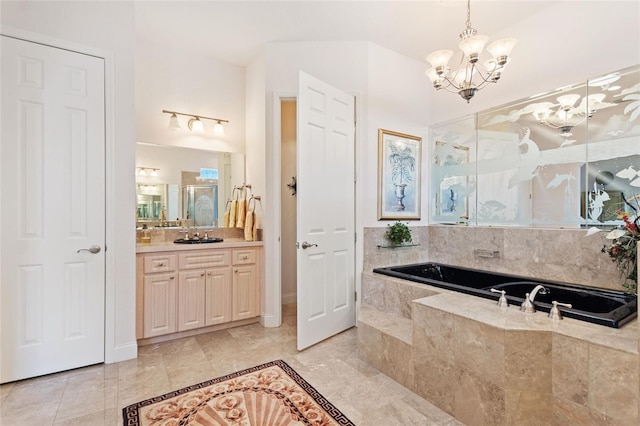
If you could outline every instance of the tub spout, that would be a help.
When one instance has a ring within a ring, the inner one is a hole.
[[[535,298],[538,293],[543,294],[547,294],[551,292],[548,289],[542,285],[537,285],[532,291],[531,293],[526,293],[525,297],[525,301],[521,305],[520,309],[526,313],[535,313],[535,307],[533,303]]]

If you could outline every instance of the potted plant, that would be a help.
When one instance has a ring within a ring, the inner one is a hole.
[[[390,224],[387,225],[387,229],[384,236],[391,244],[396,245],[401,245],[406,242],[411,244],[412,238],[411,231],[407,225],[399,221],[398,221],[392,225]]]

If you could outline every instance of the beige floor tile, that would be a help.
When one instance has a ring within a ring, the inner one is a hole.
[[[139,347],[137,359],[106,365],[102,364],[0,386],[0,426],[63,425],[67,426],[86,425],[96,426],[122,425],[122,410],[125,406],[188,386],[278,359],[284,360],[358,426],[374,425],[379,426],[409,425],[460,426],[453,418],[378,371],[359,357],[357,329],[353,328],[302,351],[296,349],[296,305],[284,305],[283,310],[283,325],[279,328],[265,328],[257,324]]]

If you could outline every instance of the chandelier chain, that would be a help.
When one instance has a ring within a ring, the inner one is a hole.
[[[470,0],[468,0],[467,3],[467,13],[466,28],[471,28],[470,7]]]

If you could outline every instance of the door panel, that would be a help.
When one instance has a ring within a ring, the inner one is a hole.
[[[234,321],[251,318],[255,317],[259,315],[258,304],[258,291],[257,270],[255,265],[250,265],[246,266],[234,266],[232,298],[233,298],[233,309],[232,318]]]
[[[3,207],[0,218],[1,248],[0,317],[2,356],[0,367],[0,382],[6,382],[92,364],[104,361],[104,266],[105,214],[104,59],[6,37],[0,35],[1,73],[1,92],[0,192]],[[100,252],[78,251],[94,245],[100,247]]]
[[[206,287],[205,326],[213,325],[228,322],[232,320],[232,292],[231,269],[228,267],[222,267],[220,268],[212,268],[207,270]]]
[[[205,322],[205,312],[203,302],[205,297],[206,275],[204,270],[194,271],[180,272],[179,277],[178,300],[178,331],[183,331],[195,328],[203,327]]]
[[[297,199],[298,273],[297,277],[298,313],[298,349],[303,349],[355,325],[355,206],[355,144],[354,97],[347,94],[323,82],[301,72],[299,77],[298,118],[297,180],[298,184]],[[311,245],[304,249],[303,241]]]

